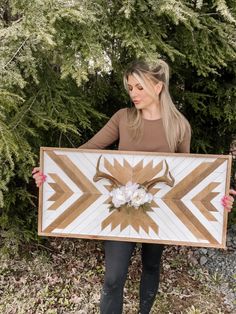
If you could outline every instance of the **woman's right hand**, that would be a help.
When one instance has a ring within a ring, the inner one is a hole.
[[[37,187],[40,187],[46,180],[47,176],[42,173],[40,167],[36,167],[32,170],[32,174],[35,181]]]

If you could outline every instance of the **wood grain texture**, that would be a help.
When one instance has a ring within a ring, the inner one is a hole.
[[[55,192],[48,200],[49,201],[54,201],[54,203],[47,209],[50,210],[55,210],[62,204],[71,196],[73,195],[73,192],[69,187],[57,174],[53,173],[48,173],[48,175],[55,181],[52,183],[48,183]]]
[[[46,154],[53,162],[53,168],[46,173],[54,182],[48,182],[48,191],[41,189],[39,208],[39,234],[56,235],[94,238],[106,238],[106,234],[110,234],[109,238],[122,239],[128,239],[132,241],[141,242],[143,236],[143,242],[220,247],[225,247],[227,220],[227,215],[221,205],[215,201],[228,192],[230,169],[231,165],[229,156],[185,154],[172,154],[137,152],[107,151],[101,150],[85,150],[41,148],[41,167],[47,166],[45,159]],[[91,175],[96,172],[95,166],[97,158],[102,153],[101,168],[108,174],[113,176],[124,185],[129,181],[140,183],[162,176],[165,168],[162,163],[168,160],[171,174],[177,178],[175,186],[171,188],[164,183],[157,183],[150,191],[154,197],[149,210],[137,210],[132,207],[121,211],[115,210],[110,213],[108,209],[111,201],[109,194],[112,188],[108,180],[104,179],[98,182],[93,182]],[[71,181],[80,192],[77,196],[75,188],[69,185]],[[162,204],[166,205],[166,223]],[[50,196],[46,200],[44,194],[50,190]],[[98,210],[99,206],[106,208],[106,212]],[[56,216],[47,216],[49,212],[54,212]],[[76,158],[70,158],[72,152],[76,154]],[[182,160],[187,166],[180,167]],[[46,217],[51,217],[49,222],[45,221]],[[167,221],[171,221],[171,227],[168,227]],[[178,237],[174,238],[175,230]],[[43,221],[46,227],[42,229]],[[66,233],[62,230],[72,230]],[[184,231],[180,235],[181,227]],[[96,229],[97,234],[92,233]],[[186,240],[183,239],[186,232]],[[162,220],[161,229],[159,224]],[[66,177],[62,177],[64,172]],[[188,162],[189,157],[192,161]]]

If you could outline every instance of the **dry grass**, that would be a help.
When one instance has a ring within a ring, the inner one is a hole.
[[[104,271],[104,256],[101,242],[95,241],[64,239],[49,239],[46,249],[30,249],[28,253],[23,252],[21,257],[14,258],[1,256],[0,277],[0,313],[6,314],[21,313],[73,314],[93,314],[98,313],[99,300]],[[174,247],[168,247],[165,251],[163,258],[160,292],[155,302],[152,313],[165,314],[206,314],[233,313],[224,305],[224,296],[219,292],[218,287],[220,280],[215,281],[204,269],[190,265],[186,257],[186,250],[182,251]],[[125,287],[124,300],[124,314],[137,314],[138,298],[138,290],[141,265],[139,248],[137,248],[130,267],[128,279]]]

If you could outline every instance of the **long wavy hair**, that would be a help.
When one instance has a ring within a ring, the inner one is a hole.
[[[191,132],[191,128],[188,121],[178,109],[177,109],[172,100],[169,91],[169,66],[164,60],[157,60],[156,64],[150,65],[145,61],[139,60],[130,64],[124,74],[123,80],[125,88],[129,93],[128,86],[128,78],[130,75],[134,76],[144,89],[155,99],[160,102],[160,108],[161,116],[165,133],[169,147],[172,152],[176,152],[178,144],[182,142],[185,132]],[[128,109],[128,124],[129,130],[133,139],[136,140],[140,139],[142,135],[142,129],[143,121],[140,109],[133,107]],[[155,84],[162,81],[162,88],[160,94],[156,95],[154,91],[151,87],[150,80]]]

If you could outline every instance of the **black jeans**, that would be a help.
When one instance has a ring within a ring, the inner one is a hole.
[[[127,276],[128,268],[130,259],[136,245],[136,243],[131,242],[109,241],[105,241],[105,267],[106,267],[104,284],[102,291],[100,309],[100,314],[121,314],[123,306],[123,290]],[[160,244],[156,244],[142,243],[142,273],[140,287],[140,305],[139,312],[142,314],[148,314],[150,311],[156,296],[158,290],[160,274],[160,266],[161,258],[164,246]]]

